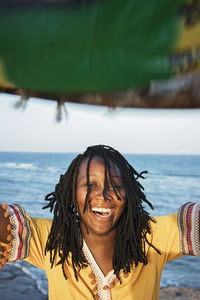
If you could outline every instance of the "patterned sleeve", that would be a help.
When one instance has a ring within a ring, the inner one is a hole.
[[[10,220],[12,228],[12,249],[10,253],[10,258],[9,256],[8,262],[13,262],[22,259],[27,258],[29,254],[29,245],[31,236],[31,232],[29,222],[27,218],[26,217],[24,209],[22,208],[18,205],[9,205],[7,208],[10,213]]]
[[[187,255],[192,255],[200,257],[200,203],[193,203],[189,202],[184,205],[179,209],[178,214],[178,223],[180,234],[180,243],[181,253]]]
[[[8,213],[11,227],[11,248],[9,252],[9,257],[7,260],[8,263],[13,262],[24,259],[28,262],[41,269],[46,270],[47,265],[47,261],[45,254],[45,249],[46,243],[51,227],[52,221],[47,219],[30,217],[26,214],[24,210],[21,206],[15,204],[13,205],[8,205],[7,208]]]

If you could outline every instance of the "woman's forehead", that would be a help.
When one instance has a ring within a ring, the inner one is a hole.
[[[95,174],[100,172],[104,172],[105,174],[105,162],[103,157],[99,156],[93,156],[90,162],[89,170],[89,174]],[[110,168],[110,175],[115,176],[121,176],[121,173],[119,169],[115,163],[108,159],[106,160],[108,161]],[[79,174],[83,173],[87,174],[88,161],[89,159],[87,156],[81,163],[79,169]]]

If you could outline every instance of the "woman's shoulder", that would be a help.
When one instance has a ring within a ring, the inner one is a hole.
[[[50,232],[52,224],[52,220],[47,218],[33,217],[26,214],[26,217],[29,222],[30,230],[31,230],[31,234],[33,237],[33,233],[39,235],[37,236],[42,237],[46,239],[47,239],[48,236]]]
[[[157,232],[170,231],[172,228],[176,230],[178,229],[178,214],[176,213],[171,213],[173,214],[164,215],[160,216],[152,217],[152,220],[150,225],[152,233],[153,232]]]

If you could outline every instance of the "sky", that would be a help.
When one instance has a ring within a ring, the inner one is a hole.
[[[109,145],[124,153],[153,154],[200,154],[200,109],[192,110],[176,110],[130,109],[120,109],[112,110],[105,107],[99,107],[84,105],[66,103],[67,116],[63,113],[61,122],[56,122],[56,102],[52,101],[43,101],[33,98],[29,99],[25,108],[14,108],[14,105],[19,101],[19,97],[1,93],[0,96],[0,151],[17,151],[40,152],[83,152],[88,145],[103,144]]]

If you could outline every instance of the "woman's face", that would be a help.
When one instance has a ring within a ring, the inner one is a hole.
[[[124,210],[125,202],[125,192],[123,183],[121,178],[121,174],[119,168],[115,164],[110,161],[110,177],[112,177],[116,190],[122,200],[118,200],[114,192],[108,176],[108,189],[107,191],[108,199],[106,202],[103,196],[105,176],[105,169],[104,160],[98,156],[94,156],[90,162],[89,175],[89,182],[91,190],[87,207],[85,213],[83,213],[84,206],[85,202],[85,198],[88,190],[87,179],[87,167],[88,159],[85,159],[81,164],[79,169],[77,185],[77,201],[82,232],[84,237],[87,234],[91,234],[101,236],[107,235],[108,234],[116,229],[116,225],[118,221]]]

